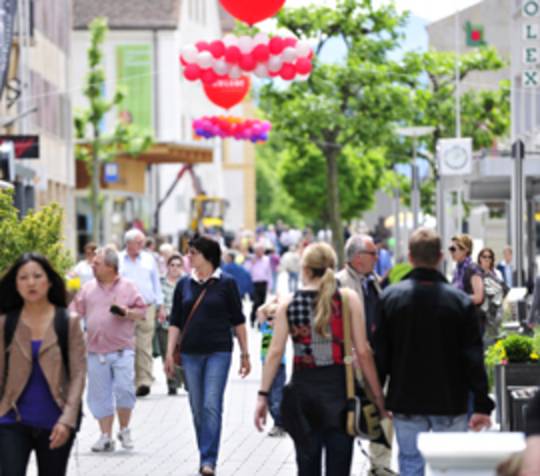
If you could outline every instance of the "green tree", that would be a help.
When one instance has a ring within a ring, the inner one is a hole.
[[[406,17],[398,15],[393,5],[375,8],[370,0],[338,0],[335,7],[313,6],[283,10],[278,16],[278,26],[288,30],[299,38],[317,39],[315,50],[319,54],[329,42],[339,39],[347,46],[344,60],[329,65],[316,60],[312,74],[306,82],[295,82],[285,89],[272,84],[264,87],[261,92],[261,107],[273,122],[275,142],[281,150],[280,171],[285,187],[293,199],[295,207],[308,217],[325,221],[330,224],[339,261],[343,263],[343,236],[342,219],[350,219],[371,206],[374,194],[381,184],[385,168],[385,148],[380,146],[391,139],[393,123],[402,117],[408,94],[407,88],[393,79],[394,72],[398,70],[398,65],[389,59],[388,54],[396,47],[400,37],[398,32]]]
[[[111,100],[105,99],[104,94],[106,78],[103,63],[103,45],[108,28],[106,19],[99,17],[92,21],[89,26],[90,32],[90,46],[87,52],[89,71],[85,81],[84,94],[88,101],[89,108],[75,113],[74,123],[77,141],[75,152],[76,159],[83,161],[90,179],[89,194],[93,227],[92,232],[93,240],[99,243],[102,218],[102,199],[100,191],[100,181],[103,164],[112,161],[120,154],[129,154],[136,156],[148,148],[152,142],[151,136],[145,131],[141,130],[130,124],[118,120],[112,133],[106,135],[102,130],[102,123],[107,113],[113,110],[122,103],[124,96],[121,90],[117,90]]]
[[[18,216],[18,210],[13,203],[13,192],[9,190],[0,190],[0,244],[0,274],[4,273],[20,255],[26,252],[39,252],[48,258],[55,269],[61,274],[65,274],[72,264],[70,254],[64,249],[62,232],[63,210],[57,203],[50,204],[38,211],[32,211],[20,220]]]

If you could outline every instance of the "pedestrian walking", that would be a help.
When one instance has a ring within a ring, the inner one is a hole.
[[[237,263],[236,261],[238,254],[231,250],[230,250],[225,253],[224,259],[224,263],[222,266],[222,271],[232,276],[236,283],[239,291],[241,300],[245,298],[246,294],[253,301],[254,288],[250,273],[242,266]]]
[[[378,251],[373,239],[368,235],[354,234],[347,241],[345,247],[345,255],[347,262],[344,268],[335,276],[342,287],[346,287],[356,292],[363,306],[366,328],[366,335],[371,347],[374,348],[374,337],[379,321],[379,308],[382,291],[378,277],[375,273],[374,269],[377,262]],[[385,468],[389,468],[391,464],[391,448],[371,441],[369,445],[370,463],[370,475],[387,474]],[[388,440],[392,442],[392,426],[390,420],[384,420],[385,432],[389,436]]]
[[[278,310],[274,325],[274,333],[266,359],[255,414],[255,425],[261,432],[266,421],[270,388],[279,367],[289,334],[293,341],[294,354],[291,384],[285,388],[281,409],[284,427],[294,440],[299,476],[317,476],[322,474],[322,454],[325,453],[326,474],[334,476],[350,475],[354,439],[346,433],[346,411],[347,403],[344,358],[342,300],[344,295],[348,299],[351,315],[353,348],[366,383],[370,388],[380,411],[385,414],[383,397],[371,351],[366,337],[363,311],[357,293],[348,289],[338,290],[333,270],[336,263],[335,253],[327,243],[316,243],[307,247],[303,254],[302,269],[304,288],[285,300]]]
[[[80,280],[81,287],[87,282],[94,278],[92,266],[93,258],[94,258],[97,247],[96,243],[92,242],[87,242],[84,247],[84,258],[76,264],[72,271],[70,275],[78,277]]]
[[[386,405],[392,412],[399,450],[399,462],[400,474],[404,476],[420,476],[424,474],[424,460],[417,446],[417,437],[420,432],[464,432],[469,428],[476,431],[491,425],[490,414],[495,406],[488,395],[487,378],[483,362],[483,350],[476,311],[469,296],[451,286],[437,269],[442,257],[440,238],[435,232],[426,228],[420,228],[413,233],[409,242],[409,259],[414,269],[404,280],[387,288],[381,298],[381,320],[376,335],[375,354],[382,382],[389,376],[389,382]],[[469,391],[474,394],[473,415],[468,419],[467,415]]]
[[[125,233],[125,250],[121,252],[119,257],[120,275],[132,281],[143,298],[146,306],[145,318],[136,322],[135,377],[136,393],[137,397],[144,397],[150,393],[153,380],[153,343],[156,315],[159,319],[163,319],[165,312],[163,308],[163,298],[156,260],[153,255],[143,250],[145,243],[145,236],[143,232],[137,229],[132,229]]]
[[[184,275],[183,268],[183,260],[181,254],[171,254],[166,262],[167,272],[166,276],[161,278],[161,284],[164,302],[165,315],[156,321],[156,334],[160,355],[165,364],[167,351],[168,333],[169,328],[175,287],[180,279]],[[172,396],[178,394],[178,389],[182,387],[184,382],[183,371],[180,366],[176,366],[173,378],[166,375],[167,379],[168,395]]]
[[[268,398],[268,405],[270,413],[274,421],[274,427],[269,431],[268,436],[273,437],[280,437],[285,435],[280,409],[283,396],[283,391],[286,380],[286,359],[284,354],[273,381],[270,388]],[[260,307],[257,312],[257,318],[261,335],[261,359],[264,366],[264,364],[273,335],[273,329],[274,321],[278,307],[278,301],[276,297],[271,302]]]
[[[87,283],[76,296],[70,307],[72,311],[84,318],[87,330],[88,352],[88,381],[87,402],[92,415],[99,421],[100,437],[91,449],[95,452],[110,452],[115,450],[115,442],[112,436],[115,411],[119,422],[118,439],[124,449],[132,449],[134,445],[129,425],[135,404],[134,370],[135,366],[135,322],[145,319],[145,302],[132,281],[118,275],[119,257],[117,252],[111,245],[97,250],[93,265],[95,279]]]
[[[282,270],[286,272],[288,277],[288,286],[289,292],[294,293],[298,288],[298,284],[301,267],[301,258],[299,253],[295,245],[291,245],[286,253],[284,253],[281,259],[281,266]]]
[[[258,308],[265,303],[267,295],[268,289],[271,288],[272,280],[272,271],[269,257],[265,255],[265,249],[264,244],[259,242],[254,245],[254,255],[244,264],[251,276],[254,287],[254,297],[250,319],[252,328],[254,326],[256,319],[256,313]]]
[[[503,302],[508,289],[499,272],[494,266],[495,260],[495,256],[494,251],[490,248],[483,248],[478,254],[477,262],[483,273],[482,277],[484,290],[484,300],[480,308],[485,318],[485,331],[483,339],[486,348],[495,342],[500,335],[503,318]]]
[[[512,263],[512,250],[511,246],[507,245],[503,249],[503,259],[498,263],[496,267],[502,275],[504,281],[509,288],[513,287],[514,283],[514,271]]]
[[[532,400],[529,405],[527,411],[527,425],[526,430],[527,440],[527,444],[523,459],[523,463],[520,476],[531,476],[540,475],[540,390]]]
[[[456,263],[456,267],[453,275],[452,284],[457,288],[469,295],[475,307],[476,312],[482,335],[485,329],[485,317],[481,309],[481,306],[484,300],[484,289],[481,269],[472,259],[473,242],[470,236],[465,234],[452,236],[452,243],[449,249],[452,258]]]
[[[276,251],[273,245],[267,249],[266,254],[270,260],[271,272],[272,279],[271,280],[271,292],[274,296],[276,293],[277,286],[278,280],[278,274],[280,263],[280,255]]]
[[[222,424],[223,398],[232,357],[233,341],[233,331],[237,338],[241,352],[241,358],[239,375],[243,378],[249,374],[250,366],[245,321],[237,285],[232,277],[222,272],[220,268],[221,252],[219,244],[212,239],[201,235],[190,242],[189,255],[193,270],[191,275],[181,279],[175,290],[169,330],[167,356],[165,366],[167,374],[172,377],[175,367],[174,352],[181,331],[180,354],[186,382],[189,392],[189,398],[200,456],[200,474],[208,476],[213,475],[217,464]]]
[[[63,279],[51,266],[47,259],[37,253],[26,253],[19,258],[0,280],[0,364],[1,393],[0,399],[0,473],[4,476],[20,476],[26,474],[27,467],[31,452],[35,450],[39,476],[65,476],[70,453],[80,418],[81,401],[86,377],[86,348],[79,318],[69,318],[66,309],[66,289]]]

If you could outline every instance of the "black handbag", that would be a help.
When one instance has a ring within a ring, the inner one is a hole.
[[[351,319],[348,301],[346,294],[342,292],[342,315],[344,335],[344,359],[346,374],[346,393],[347,397],[346,418],[346,432],[351,436],[369,440],[375,443],[381,444],[389,448],[391,446],[381,424],[381,418],[380,413],[369,394],[355,374],[353,367],[351,331]]]

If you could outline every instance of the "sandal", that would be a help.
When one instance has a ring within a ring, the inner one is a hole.
[[[203,476],[215,476],[216,472],[215,474],[215,469],[208,465],[203,465],[200,469],[200,474]]]

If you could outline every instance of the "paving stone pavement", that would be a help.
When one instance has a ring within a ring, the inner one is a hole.
[[[160,360],[156,359],[154,367],[155,380],[150,396],[138,399],[131,423],[131,429],[135,447],[132,451],[122,450],[118,441],[115,453],[92,453],[90,448],[99,436],[98,426],[86,407],[82,426],[72,452],[67,476],[198,476],[198,454],[187,394],[182,390],[178,396],[168,397],[166,384]],[[244,381],[238,376],[239,362],[239,350],[236,345],[225,396],[222,437],[217,472],[218,476],[292,476],[296,474],[296,469],[293,444],[289,437],[272,438],[254,429],[253,418],[257,391],[259,386],[262,367],[259,357],[260,334],[255,329],[249,329],[249,342],[252,366],[252,373]],[[367,464],[365,459],[356,448],[352,475],[361,476],[367,473]],[[36,476],[35,461],[31,460],[28,476]],[[272,427],[270,416],[266,431]],[[289,348],[286,355],[292,355]],[[115,435],[118,426],[115,421]]]

